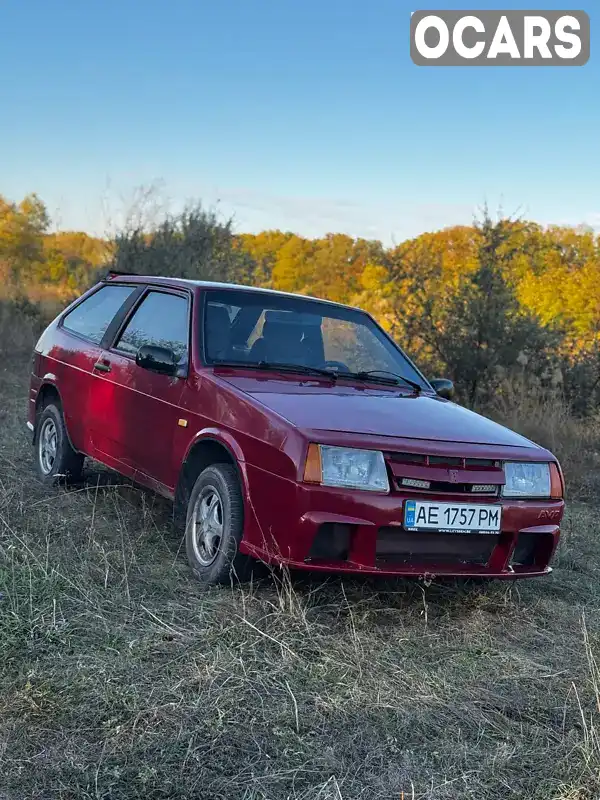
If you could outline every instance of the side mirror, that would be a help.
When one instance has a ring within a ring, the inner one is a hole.
[[[454,385],[452,381],[447,379],[434,379],[429,381],[438,396],[448,400],[452,399],[454,395]]]
[[[175,354],[171,349],[153,345],[144,345],[136,352],[136,364],[141,367],[155,372],[172,376],[176,375],[178,366]]]

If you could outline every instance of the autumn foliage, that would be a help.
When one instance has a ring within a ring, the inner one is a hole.
[[[486,211],[471,226],[457,226],[419,236],[395,246],[333,233],[314,240],[277,230],[254,234],[233,232],[232,225],[198,205],[148,226],[126,227],[111,242],[79,232],[52,232],[44,203],[34,194],[16,204],[0,197],[0,279],[5,300],[19,303],[31,316],[33,308],[57,308],[88,287],[108,264],[125,271],[237,282],[312,295],[359,306],[371,312],[430,376],[448,376],[456,382],[462,401],[472,405],[491,402],[506,382],[525,373],[529,382],[546,392],[559,394],[578,413],[593,411],[600,400],[600,236],[587,227],[544,227],[534,222],[504,218],[492,219]]]

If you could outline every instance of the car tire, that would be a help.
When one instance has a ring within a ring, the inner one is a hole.
[[[84,456],[73,449],[70,443],[61,409],[56,405],[52,403],[43,408],[38,417],[36,424],[34,440],[36,472],[43,483],[54,484],[61,478],[71,481],[81,480],[83,470]]]
[[[187,506],[185,537],[188,560],[195,575],[203,583],[208,585],[229,583],[235,580],[245,580],[250,569],[251,558],[238,552],[243,533],[244,513],[243,500],[237,471],[233,465],[219,462],[204,469],[195,481]]]

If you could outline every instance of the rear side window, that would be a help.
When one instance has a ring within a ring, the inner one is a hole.
[[[136,290],[131,286],[109,285],[101,288],[77,306],[63,318],[62,326],[66,329],[99,344],[113,319],[129,296]]]
[[[142,345],[154,345],[168,348],[172,350],[180,364],[187,362],[189,334],[188,311],[188,300],[183,296],[161,292],[151,291],[145,297],[124,329],[115,346],[119,350],[134,356]]]

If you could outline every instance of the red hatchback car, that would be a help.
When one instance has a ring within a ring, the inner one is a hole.
[[[86,455],[172,500],[186,512],[186,548],[194,573],[207,583],[228,581],[233,572],[240,576],[253,560],[315,570],[384,575],[522,577],[548,574],[564,509],[562,472],[553,454],[511,431],[452,402],[450,381],[428,381],[372,317],[358,309],[308,297],[232,285],[112,273],[72,304],[46,330],[35,347],[27,423],[33,435],[38,473],[48,483],[61,476],[79,477]]]

